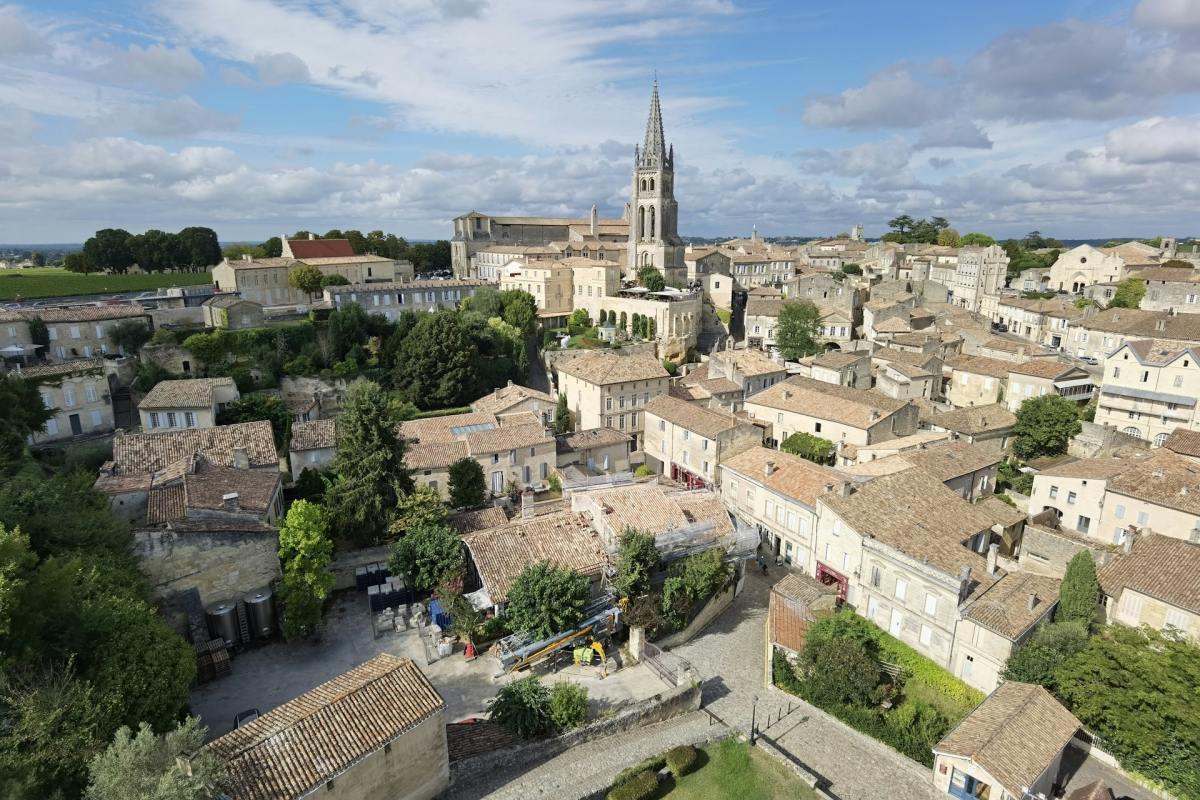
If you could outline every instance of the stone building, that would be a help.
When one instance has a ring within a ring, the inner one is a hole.
[[[645,408],[644,454],[649,467],[691,488],[712,487],[719,481],[722,462],[743,450],[762,445],[762,429],[731,413],[702,407],[668,395],[660,395],[651,399]]]
[[[324,470],[332,464],[336,453],[336,419],[321,419],[296,423],[292,425],[289,449],[289,462],[292,479],[297,480],[305,469]]]
[[[995,404],[1004,398],[1009,373],[1013,363],[981,356],[959,354],[947,360],[946,365],[950,372],[946,387],[946,400],[955,407],[964,407]]]
[[[1176,311],[1182,313],[1200,313],[1200,271],[1194,268],[1160,267],[1148,267],[1129,276],[1144,283],[1146,291],[1139,305],[1139,309],[1151,311]]]
[[[642,355],[626,356],[598,350],[585,352],[558,365],[558,394],[566,396],[575,429],[612,428],[629,433],[634,439],[634,450],[641,449],[645,407],[653,397],[668,393],[670,376],[657,358]]]
[[[1044,291],[1066,291],[1072,294],[1079,294],[1089,285],[1121,281],[1126,275],[1126,263],[1121,256],[1087,244],[1082,244],[1061,254],[1050,268],[1039,288]]]
[[[1009,259],[1002,247],[996,245],[985,247],[964,247],[959,250],[956,268],[948,285],[952,293],[950,300],[953,304],[977,313],[981,311],[984,296],[998,294],[1005,284]]]
[[[1036,397],[1054,394],[1082,405],[1087,403],[1094,394],[1095,386],[1091,375],[1085,370],[1062,361],[1047,359],[1033,359],[1021,364],[1011,364],[1007,381],[1006,403],[1009,410],[1016,412],[1026,400]]]
[[[1200,468],[1192,461],[1164,448],[1156,451],[1150,457],[1136,462],[1109,481],[1098,528],[1093,536],[1103,542],[1122,544],[1130,532],[1149,528],[1162,535],[1193,542],[1200,541]]]
[[[642,268],[652,266],[659,271],[670,286],[683,286],[686,278],[684,259],[685,246],[678,234],[678,206],[674,194],[674,160],[673,145],[668,147],[664,135],[657,80],[654,81],[643,145],[635,148],[630,209],[628,274],[634,275]]]
[[[1145,625],[1160,631],[1170,629],[1196,640],[1200,640],[1200,543],[1184,541],[1147,531],[1130,540],[1124,552],[1104,566],[1099,572],[1106,617],[1109,622],[1138,627]]]
[[[108,370],[102,358],[85,358],[54,364],[33,366],[22,369],[14,374],[37,386],[45,408],[54,410],[53,416],[47,420],[42,430],[29,436],[29,444],[41,444],[67,440],[80,436],[106,433],[114,429],[114,419]]]
[[[541,316],[568,316],[573,309],[573,270],[570,265],[559,261],[545,261],[522,265],[511,264],[502,270],[499,285],[500,291],[515,290],[525,291],[534,298]]]
[[[1161,447],[1177,428],[1200,432],[1200,416],[1197,412],[1197,400],[1200,396],[1200,347],[1151,339],[1127,340],[1104,359],[1104,374],[1096,408],[1095,424],[1116,428],[1127,435],[1150,442],[1153,447]]]
[[[949,432],[968,442],[990,448],[996,453],[1006,453],[1010,446],[1016,417],[1001,404],[967,407],[941,412],[934,409],[921,409],[920,424],[922,429],[938,432],[943,431]]]
[[[207,299],[202,305],[205,326],[214,329],[239,330],[261,327],[265,324],[262,304],[230,294],[223,294]]]
[[[498,387],[469,404],[472,411],[501,415],[516,414],[522,412],[532,413],[546,427],[552,427],[557,404],[556,398],[543,392],[521,385],[515,384],[510,380],[505,387]]]
[[[524,261],[570,257],[566,251],[585,252],[608,261],[614,256],[624,254],[630,234],[629,220],[625,217],[614,219],[600,219],[594,205],[590,218],[570,218],[503,216],[493,216],[474,211],[453,219],[454,233],[451,243],[451,254],[454,276],[460,279],[475,278],[498,281],[497,269],[515,258]],[[480,253],[495,253],[496,257],[486,257]]]
[[[858,390],[797,376],[762,391],[745,401],[745,409],[752,418],[771,426],[770,442],[782,443],[793,433],[802,432],[826,439],[835,443],[861,445],[909,435],[918,429],[918,409],[910,402],[891,398],[871,390]]]
[[[140,305],[126,304],[27,309],[17,312],[20,321],[7,314],[9,322],[0,322],[0,329],[6,332],[5,340],[11,340],[18,344],[31,341],[27,324],[34,319],[39,319],[46,325],[49,346],[40,355],[50,361],[59,362],[123,352],[112,338],[112,331],[117,325],[130,321],[152,327],[151,317],[148,311]]]
[[[1065,347],[1079,357],[1089,357],[1102,360],[1127,341],[1138,339],[1153,339],[1181,346],[1200,345],[1200,314],[1181,314],[1168,311],[1150,311],[1138,309],[1110,308],[1085,317],[1072,323]]]
[[[611,428],[593,428],[556,435],[557,465],[560,469],[571,466],[584,468],[594,474],[628,472],[631,468],[630,455],[633,445],[633,439],[630,435]]]
[[[324,299],[336,309],[352,303],[360,305],[365,312],[381,314],[390,321],[395,321],[404,311],[426,312],[444,309],[456,309],[462,300],[473,295],[485,282],[477,280],[428,280],[399,283],[356,284],[324,287]]]
[[[169,429],[206,428],[215,426],[218,414],[240,399],[240,394],[232,378],[227,377],[159,381],[142,399],[138,406],[142,430],[147,431]]]
[[[1100,527],[1109,481],[1128,469],[1141,456],[1119,457],[1106,456],[1079,460],[1050,466],[1039,471],[1034,477],[1030,494],[1029,511],[1031,515],[1039,515],[1048,511],[1054,514],[1061,528],[1092,538],[1099,542],[1112,542],[1112,538],[1106,538]]]
[[[298,800],[318,796],[331,800],[432,800],[450,785],[444,700],[411,660],[382,653],[355,668],[271,710],[256,719],[212,741],[205,748],[224,762],[228,779],[224,794],[231,800]]]
[[[642,287],[631,287],[619,290],[615,295],[601,297],[598,303],[601,309],[607,312],[610,318],[630,320],[637,314],[649,318],[653,326],[653,338],[657,344],[660,357],[680,361],[686,357],[688,350],[696,346],[701,328],[703,309],[702,293],[697,290],[681,290],[670,287],[658,292],[650,292]]]

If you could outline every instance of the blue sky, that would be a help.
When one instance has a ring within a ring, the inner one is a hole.
[[[452,216],[467,211],[581,215],[595,202],[605,214],[619,215],[628,190],[632,145],[641,138],[652,77],[660,80],[667,136],[676,146],[682,234],[833,233],[861,221],[876,236],[897,213],[946,216],[957,229],[1013,236],[1035,228],[1065,238],[1119,235],[1200,234],[1192,215],[1200,194],[1200,0],[1138,0],[1134,2],[743,2],[739,0],[616,0],[548,3],[523,0],[48,0],[5,5],[0,1],[0,241],[79,241],[101,226],[177,229],[190,224],[211,225],[224,240],[253,239],[302,228],[380,228],[416,238],[447,236]]]

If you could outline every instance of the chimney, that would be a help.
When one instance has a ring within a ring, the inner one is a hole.
[[[773,475],[776,470],[776,465],[774,461],[768,460],[765,464],[764,472],[766,477]]]
[[[234,447],[232,454],[233,466],[238,469],[250,469],[250,463],[246,447]]]
[[[1037,604],[1037,594],[1032,592],[1028,594],[1027,605],[1029,611],[1033,611]]]
[[[989,576],[994,576],[997,571],[997,566],[999,545],[997,543],[993,543],[988,546],[987,561],[987,572]]]
[[[1166,319],[1161,319],[1156,321],[1155,326],[1155,330],[1161,332],[1166,330]]]
[[[824,484],[824,493],[828,494],[832,492],[834,488],[834,484],[832,482],[828,482]]]
[[[1131,552],[1133,547],[1136,534],[1132,527],[1130,529],[1126,530],[1122,544],[1122,551],[1127,554]]]
[[[840,487],[840,496],[845,497],[849,497],[853,493],[854,489],[853,483],[849,481],[844,481]]]
[[[964,565],[960,568],[959,577],[959,596],[958,600],[961,604],[965,599],[969,591],[971,574],[971,566]]]
[[[590,230],[591,236],[595,237],[598,236],[598,213],[597,206],[594,204],[591,209],[590,220]]]
[[[881,412],[876,409],[872,409],[871,412],[871,417],[870,417],[872,421],[878,420],[881,416]]]
[[[225,511],[232,512],[236,512],[240,510],[239,494],[237,492],[223,493],[222,500],[222,506]]]

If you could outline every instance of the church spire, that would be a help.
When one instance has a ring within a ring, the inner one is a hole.
[[[657,78],[653,84],[650,108],[641,155],[643,162],[647,165],[661,165],[666,155],[666,147],[658,89]]]

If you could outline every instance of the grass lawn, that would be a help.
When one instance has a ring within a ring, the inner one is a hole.
[[[678,780],[672,789],[669,781],[663,784],[664,792],[661,796],[675,800],[717,800],[721,798],[736,798],[743,800],[815,800],[816,795],[782,764],[762,751],[730,737],[701,749],[701,767]]]
[[[0,300],[34,299],[39,298],[149,290],[179,286],[204,285],[212,282],[211,272],[158,273],[121,275],[95,273],[91,274],[72,273],[62,269],[48,267],[0,271]]]

